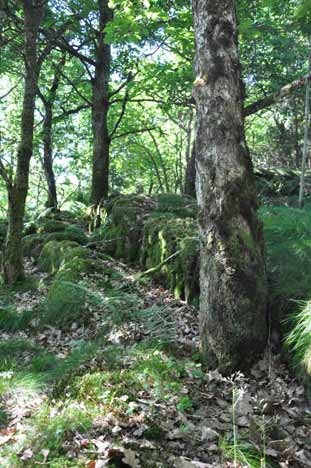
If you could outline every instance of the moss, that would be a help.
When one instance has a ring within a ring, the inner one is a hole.
[[[99,305],[99,299],[86,288],[81,285],[66,281],[57,280],[53,284],[50,290],[45,304],[44,305],[41,319],[41,323],[45,325],[60,326],[63,328],[69,328],[73,322],[80,326],[88,323],[91,315],[89,309],[90,305]]]
[[[25,236],[23,239],[23,252],[25,256],[32,257],[38,257],[40,254],[45,242],[46,242],[45,236],[39,235],[41,234],[32,234]]]
[[[81,247],[75,242],[66,240],[61,242],[55,240],[51,240],[45,244],[39,257],[38,262],[39,268],[45,271],[53,274],[57,272],[61,266],[67,260],[72,259],[75,257],[83,258],[87,255],[87,251]]]
[[[91,273],[93,271],[97,270],[97,264],[93,264],[95,262],[87,258],[82,258],[78,256],[66,261],[60,268],[58,272],[55,277],[56,280],[59,280],[75,282],[79,280],[83,274]]]
[[[57,220],[49,219],[44,219],[39,221],[39,224],[37,228],[37,231],[39,234],[46,233],[62,232],[66,229],[67,225],[61,221]]]
[[[115,198],[112,206],[110,215],[103,233],[104,240],[109,241],[105,243],[106,252],[118,258],[121,258],[130,263],[137,262],[141,246],[143,225],[146,218],[155,208],[156,204],[152,198],[141,195],[131,195],[129,196],[119,196]]]
[[[196,301],[199,294],[199,246],[196,222],[190,218],[181,219],[176,217],[172,218],[168,218],[165,216],[161,218],[150,219],[145,223],[144,230],[144,234],[143,249],[141,257],[141,263],[144,267],[149,268],[155,267],[176,252],[180,252],[179,254],[156,271],[152,276],[174,292],[175,297],[180,298],[185,298],[188,302]]]
[[[72,226],[67,226],[64,231],[60,232],[54,232],[47,234],[45,238],[47,243],[48,242],[52,240],[63,241],[67,240],[70,241],[74,241],[82,245],[86,244],[88,240],[87,237],[84,232],[81,228],[77,226],[71,225]]]
[[[196,218],[197,214],[197,205],[193,198],[188,196],[170,193],[165,193],[157,195],[156,199],[157,205],[156,212],[163,213],[169,213],[174,215],[180,218]]]
[[[172,218],[187,218],[196,216],[196,204],[190,197],[173,194],[162,194],[155,197],[134,194],[125,196],[121,195],[114,197],[110,204],[108,212],[109,216],[104,226],[94,234],[96,240],[102,240],[106,241],[104,244],[106,252],[115,257],[123,259],[130,263],[137,263],[139,260],[143,236],[143,230],[146,219],[153,218],[157,219],[165,217]]]

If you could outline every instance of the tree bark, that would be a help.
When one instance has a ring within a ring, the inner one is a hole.
[[[105,34],[104,30],[106,26],[112,19],[112,10],[108,7],[109,0],[98,0],[99,10],[99,28],[96,53],[95,75],[92,84],[93,99],[92,100],[92,114],[93,146],[92,188],[91,197],[91,203],[97,207],[103,199],[107,198],[109,187],[109,166],[110,146],[111,140],[108,127],[109,97],[109,87],[111,56],[111,48],[110,44],[105,43]]]
[[[17,162],[16,171],[13,183],[8,194],[8,231],[4,253],[3,264],[3,273],[5,283],[10,285],[24,278],[22,243],[23,220],[25,209],[25,204],[28,190],[29,174],[29,169],[33,148],[34,113],[38,79],[39,73],[39,68],[37,60],[37,40],[39,27],[43,18],[45,4],[44,0],[23,0],[24,17],[25,57],[25,81],[22,118],[21,123],[21,137],[17,155]]]
[[[265,348],[267,338],[266,307],[267,286],[264,260],[262,227],[257,218],[257,201],[253,170],[245,139],[242,110],[243,102],[243,86],[241,80],[241,69],[238,48],[237,21],[233,0],[194,0],[193,7],[196,44],[196,67],[197,79],[194,86],[194,94],[197,110],[196,146],[197,168],[197,192],[199,207],[199,220],[201,247],[201,259],[200,280],[201,286],[200,309],[201,352],[211,366],[216,365],[223,371],[228,372],[248,367]]]

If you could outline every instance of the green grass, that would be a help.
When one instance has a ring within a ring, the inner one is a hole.
[[[241,466],[251,468],[273,468],[276,466],[270,462],[267,458],[264,453],[259,452],[258,448],[250,443],[246,442],[240,442],[235,444],[226,438],[223,438],[220,444],[220,447],[224,460],[229,461],[236,464],[234,466],[238,467]]]
[[[279,322],[286,318],[287,314],[291,312],[295,307],[292,300],[308,300],[311,296],[311,207],[300,210],[296,208],[282,207],[266,207],[261,209],[260,213],[264,223],[264,230],[267,254],[267,264],[269,280],[269,298],[273,316],[272,321]]]
[[[286,344],[290,351],[292,358],[293,365],[304,380],[309,380],[311,375],[311,301],[299,303],[300,307],[298,311],[293,312],[289,317],[288,320],[290,331],[287,336],[286,340]]]
[[[11,333],[24,330],[28,328],[30,324],[34,317],[34,312],[31,310],[26,310],[21,312],[17,312],[13,305],[4,304],[0,306],[0,330]]]
[[[75,322],[79,326],[88,323],[92,314],[90,312],[90,307],[99,307],[101,302],[98,296],[87,289],[84,285],[73,283],[68,281],[56,280],[53,284],[49,292],[47,299],[42,307],[40,321],[42,325],[49,325],[59,327],[65,329],[71,326]]]

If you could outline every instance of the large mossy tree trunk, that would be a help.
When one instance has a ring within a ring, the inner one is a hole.
[[[109,101],[109,86],[111,58],[111,45],[105,42],[105,28],[112,19],[112,11],[109,7],[109,0],[98,0],[99,12],[99,29],[96,50],[96,56],[95,75],[92,84],[92,90],[93,94],[92,101],[92,120],[93,142],[92,190],[91,195],[91,202],[96,208],[103,199],[107,198],[109,187],[109,170],[110,148],[111,139],[109,134],[108,123]]]
[[[39,72],[39,67],[37,59],[37,40],[39,27],[43,18],[45,4],[45,0],[23,0],[24,22],[24,33],[25,43],[24,47],[25,67],[25,77],[23,107],[21,123],[21,137],[17,155],[16,171],[14,179],[8,190],[8,230],[3,259],[3,273],[5,283],[10,285],[24,278],[22,243],[23,220],[25,209],[25,205],[28,189],[29,173],[29,169],[33,148],[34,114]]]
[[[257,218],[257,202],[253,170],[245,139],[242,113],[243,99],[243,88],[238,47],[237,23],[234,0],[193,0],[193,7],[196,42],[196,70],[197,78],[194,85],[194,95],[197,111],[196,148],[197,170],[197,189],[201,246],[200,296],[200,324],[202,352],[208,363],[226,372],[247,368],[265,348],[267,335],[266,324],[266,306],[267,288],[262,227]]]

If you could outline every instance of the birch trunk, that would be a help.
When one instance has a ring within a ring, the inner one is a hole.
[[[264,258],[262,227],[257,218],[257,202],[253,170],[245,140],[242,110],[243,106],[243,91],[238,46],[237,23],[233,0],[193,0],[193,7],[196,42],[196,70],[197,78],[194,85],[194,95],[197,111],[196,146],[197,174],[197,194],[199,206],[199,219],[201,246],[201,261],[200,280],[201,286],[200,317],[201,346],[203,355],[211,366],[217,366],[223,371],[227,372],[248,367],[264,349],[267,337],[266,310],[267,285]]]

